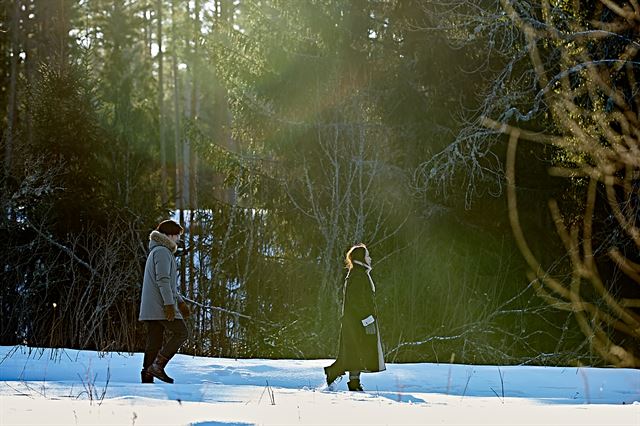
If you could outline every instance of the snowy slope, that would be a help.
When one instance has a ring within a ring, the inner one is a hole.
[[[640,425],[640,371],[629,369],[511,366],[481,366],[438,364],[389,364],[386,372],[362,375],[364,393],[346,392],[345,378],[333,392],[325,389],[322,367],[328,365],[332,360],[237,360],[177,355],[166,369],[177,381],[174,385],[160,383],[145,385],[139,383],[142,354],[100,354],[90,351],[60,350],[32,350],[22,347],[0,347],[0,425],[50,424],[199,425],[364,424],[485,424]]]

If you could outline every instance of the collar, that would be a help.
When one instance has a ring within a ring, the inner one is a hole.
[[[154,242],[167,248],[173,253],[175,253],[177,249],[177,244],[173,241],[166,235],[158,231],[155,230],[150,233],[149,240]]]
[[[376,289],[375,290],[375,285],[372,278],[370,274],[371,269],[373,268],[371,266],[365,263],[356,260],[352,260],[352,263],[362,266],[365,270],[365,274],[366,273],[373,292],[375,293]],[[351,270],[348,271],[347,278],[348,278],[351,272]]]
[[[369,265],[365,263],[361,262],[357,260],[352,260],[352,263],[357,264],[363,267],[367,270],[367,272],[371,271],[373,268]]]

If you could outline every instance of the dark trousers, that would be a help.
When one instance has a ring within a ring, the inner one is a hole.
[[[180,347],[188,339],[188,331],[185,322],[181,319],[176,319],[172,321],[163,320],[145,321],[147,329],[147,338],[143,364],[143,368],[146,368],[152,364],[158,353],[170,360],[176,353]],[[165,331],[168,331],[170,335],[168,340],[163,344]]]

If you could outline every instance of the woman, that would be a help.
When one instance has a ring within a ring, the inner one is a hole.
[[[348,271],[345,281],[341,325],[339,352],[336,361],[330,366],[325,368],[326,381],[329,386],[340,376],[349,371],[348,390],[353,391],[363,391],[360,381],[360,372],[377,372],[386,370],[381,345],[374,298],[375,294],[375,286],[370,276],[371,266],[371,259],[365,244],[357,244],[348,251],[345,260]]]
[[[159,224],[149,237],[149,254],[146,261],[142,291],[139,320],[145,322],[147,330],[146,346],[141,374],[142,383],[153,383],[154,377],[168,383],[174,383],[173,379],[167,375],[164,369],[168,362],[177,352],[189,335],[184,320],[191,314],[188,306],[178,292],[177,266],[174,254],[177,249],[177,243],[184,230],[179,224],[172,220],[165,220]],[[165,331],[169,332],[169,339],[163,343]]]

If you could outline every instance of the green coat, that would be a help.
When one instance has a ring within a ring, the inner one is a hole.
[[[354,371],[373,372],[384,371],[386,367],[384,361],[378,325],[378,318],[374,301],[375,291],[374,285],[366,269],[355,264],[345,280],[343,306],[343,314],[341,320],[341,326],[339,350],[336,365],[342,371]],[[362,321],[370,315],[374,316],[376,334],[366,334]]]
[[[175,319],[183,319],[178,307],[178,303],[184,301],[178,291],[177,266],[174,254],[177,248],[175,243],[165,235],[157,231],[153,231],[150,235],[149,248],[150,252],[146,262],[143,282],[139,317],[139,321],[152,320],[166,320],[164,305],[174,304]]]

